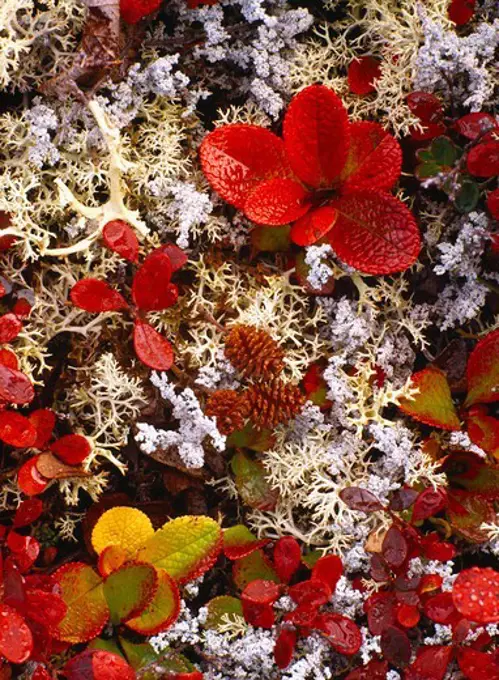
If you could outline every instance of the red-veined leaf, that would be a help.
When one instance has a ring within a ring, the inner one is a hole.
[[[400,176],[402,164],[402,150],[396,139],[377,123],[364,121],[351,123],[351,139],[346,162],[341,174],[341,190],[343,194],[370,189],[386,190],[391,189]]]
[[[213,188],[224,200],[242,210],[249,192],[257,186],[261,181],[275,177],[283,177],[291,175],[282,140],[268,130],[254,125],[235,124],[221,126],[208,134],[203,141],[200,148],[200,159],[204,173]]]
[[[330,186],[339,175],[345,163],[349,142],[349,126],[347,113],[340,99],[333,91],[322,85],[312,85],[299,92],[292,100],[286,113],[283,126],[283,134],[286,150],[291,166],[298,177],[311,187]]]
[[[19,371],[0,364],[0,400],[15,404],[25,404],[31,402],[34,397],[34,388],[28,377],[23,373]]]
[[[37,437],[33,447],[38,449],[42,449],[46,446],[52,435],[52,433],[56,423],[56,417],[54,412],[50,409],[38,409],[29,414],[28,418],[37,430]]]
[[[126,221],[117,219],[108,222],[103,229],[103,238],[106,246],[127,260],[134,263],[138,261],[139,249],[139,243],[136,235],[132,227]]]
[[[261,182],[248,194],[244,204],[243,211],[248,218],[257,224],[275,226],[285,225],[296,220],[306,214],[310,208],[310,204],[307,200],[309,195],[300,183],[292,179],[284,178],[275,178]]]
[[[317,561],[312,570],[311,579],[314,581],[319,581],[325,584],[331,592],[334,592],[338,581],[343,573],[343,565],[341,559],[335,555],[325,555]]]
[[[423,520],[436,514],[444,509],[447,505],[447,493],[445,487],[437,487],[435,490],[433,487],[429,487],[419,494],[414,505],[412,517],[412,521],[415,522]]]
[[[7,313],[0,317],[0,343],[2,344],[10,342],[16,338],[22,329],[22,323],[16,315],[12,313]]]
[[[452,593],[455,607],[462,615],[471,621],[484,624],[499,622],[499,572],[489,567],[482,568],[474,567],[460,572],[454,583]]]
[[[297,540],[291,536],[283,536],[275,544],[273,553],[274,567],[282,582],[289,583],[289,582],[299,567],[301,562],[301,550]]]
[[[20,468],[18,472],[17,481],[19,487],[27,496],[34,496],[43,492],[50,481],[41,475],[36,466],[40,456],[34,456],[24,463]]]
[[[37,435],[36,429],[29,419],[15,411],[2,411],[0,414],[0,440],[11,446],[22,448],[30,447],[34,445]]]
[[[458,26],[461,26],[467,23],[474,15],[476,0],[451,0],[451,1],[448,7],[448,18]]]
[[[165,371],[170,369],[174,361],[174,356],[173,349],[169,341],[157,332],[151,325],[144,321],[137,319],[134,326],[133,337],[133,341],[135,352],[140,361],[147,366],[155,370]]]
[[[68,465],[78,465],[82,463],[91,452],[92,448],[88,439],[82,435],[76,434],[70,434],[62,437],[54,442],[50,446],[50,451],[56,455],[59,459]]]
[[[279,669],[286,669],[292,660],[298,636],[295,630],[287,628],[283,628],[277,637],[274,649],[274,660]]]
[[[409,639],[406,632],[394,626],[390,626],[381,633],[380,645],[384,658],[397,667],[405,666],[410,661],[411,653],[411,647]]]
[[[118,311],[128,308],[127,302],[119,292],[111,288],[106,282],[93,278],[88,278],[78,281],[72,288],[70,292],[70,299],[74,305],[88,312],[92,312],[96,313],[112,311]]]
[[[417,649],[416,658],[412,664],[406,669],[405,674],[406,680],[443,680],[446,674],[447,668],[451,660],[453,654],[453,650],[451,646],[424,646]]]
[[[342,500],[350,509],[367,513],[369,513],[383,509],[383,506],[377,497],[369,491],[360,487],[351,486],[345,488],[340,491],[339,495]]]
[[[400,201],[392,195],[372,190],[367,190],[360,193],[353,193],[342,197],[331,204],[338,213],[333,229],[329,232],[328,239],[339,258],[349,265],[363,272],[374,275],[387,274],[405,270],[417,260],[421,245],[419,230],[411,211]]]
[[[296,221],[292,226],[290,234],[291,241],[300,246],[307,246],[313,244],[329,232],[333,227],[336,221],[337,213],[332,207],[326,205],[313,210]]]
[[[43,512],[43,504],[41,500],[37,499],[27,499],[22,502],[17,509],[14,516],[13,525],[14,528],[18,528],[26,526],[37,520]]]
[[[28,660],[33,649],[33,638],[30,630],[23,618],[16,610],[5,604],[0,604],[0,654],[13,663],[19,664]]]
[[[135,274],[132,285],[132,297],[135,304],[139,309],[146,311],[160,311],[173,305],[177,301],[178,295],[178,290],[175,284],[170,283],[172,268],[169,256],[158,249],[147,256],[143,264]]]
[[[499,141],[489,141],[478,144],[469,151],[466,159],[468,172],[474,176],[488,178],[499,174]]]
[[[381,75],[380,61],[370,56],[363,56],[352,60],[349,65],[347,75],[350,92],[359,95],[365,95],[374,92],[376,88],[374,83]]]
[[[400,410],[419,421],[429,425],[447,430],[460,430],[460,422],[452,398],[449,385],[444,372],[435,366],[431,365],[415,374],[411,377],[412,386],[419,389],[419,393],[412,399],[403,398],[400,402]]]
[[[499,329],[488,334],[478,342],[468,360],[467,369],[468,393],[464,406],[469,407],[477,403],[487,403],[499,400]]]
[[[497,127],[497,123],[494,117],[490,114],[482,112],[475,112],[466,115],[458,119],[454,125],[455,129],[462,135],[469,139],[474,140],[483,134],[487,131]]]
[[[390,567],[398,569],[405,561],[408,554],[408,545],[403,533],[397,526],[392,525],[388,530],[384,537],[382,545],[382,555]]]
[[[130,665],[121,657],[116,654],[107,651],[94,649],[87,649],[73,658],[64,666],[63,671],[64,677],[68,680],[136,680],[136,674]]]
[[[324,636],[336,651],[342,654],[349,655],[355,655],[359,650],[362,643],[362,635],[357,625],[352,620],[347,617],[332,613],[326,613],[318,616],[314,625]]]

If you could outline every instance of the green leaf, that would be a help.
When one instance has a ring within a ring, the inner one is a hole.
[[[223,619],[231,618],[233,621],[236,616],[243,617],[243,613],[241,601],[237,598],[231,596],[223,595],[210,600],[207,604],[208,613],[204,625],[206,628],[213,629],[217,629],[227,621]]]
[[[223,535],[223,550],[226,557],[232,560],[239,559],[247,555],[266,544],[268,541],[267,539],[259,540],[246,526],[239,524],[224,530]]]
[[[262,463],[258,460],[254,460],[241,451],[238,451],[231,460],[231,467],[235,477],[235,483],[242,500],[251,507],[261,510],[272,510],[275,506],[278,497],[276,491],[271,488],[266,478],[266,471]]]
[[[147,564],[137,564],[129,563],[108,576],[104,584],[104,593],[110,610],[111,622],[116,625],[121,622],[140,614],[152,599],[158,587],[158,578],[154,567]]]
[[[137,560],[144,563],[152,564],[158,568],[163,569],[175,580],[183,583],[198,577],[206,571],[215,563],[222,545],[222,533],[219,524],[208,516],[185,516],[169,521],[151,537],[147,540],[142,549],[138,551]]]
[[[291,225],[283,225],[285,226],[271,227],[259,226],[252,230],[250,235],[252,244],[258,251],[273,252],[285,252],[289,250],[291,245],[290,236]]]
[[[313,550],[303,555],[301,559],[304,564],[310,569],[314,567],[316,563],[324,554],[324,553],[318,550]]]
[[[461,212],[466,213],[470,212],[477,206],[480,196],[480,188],[475,182],[466,180],[462,184],[456,196],[455,203],[456,208]]]
[[[95,649],[109,652],[117,655],[123,658],[125,658],[117,643],[114,639],[96,638],[90,642],[87,647],[89,649]]]
[[[424,149],[419,150],[416,155],[420,163],[417,167],[415,174],[421,180],[433,177],[440,173],[446,173],[450,171],[463,152],[462,148],[454,144],[451,139],[445,136],[441,136],[432,140],[430,146]]]
[[[270,563],[265,556],[262,550],[256,550],[249,555],[233,563],[233,579],[238,588],[242,590],[252,581],[259,579],[280,583],[280,579]]]
[[[460,422],[453,401],[445,373],[435,366],[430,366],[412,375],[412,386],[418,388],[419,392],[414,399],[401,399],[400,406],[402,411],[419,421],[429,425],[447,430],[461,430]]]
[[[274,444],[275,438],[273,435],[271,430],[265,429],[260,430],[256,429],[252,423],[248,422],[243,429],[234,432],[227,438],[227,448],[247,448],[254,451],[263,452],[269,449]]]
[[[132,667],[136,671],[145,666],[156,661],[159,657],[150,644],[146,643],[134,643],[120,636],[119,641],[128,662]]]
[[[180,609],[180,598],[178,588],[174,580],[170,577],[166,571],[159,569],[157,570],[158,582],[158,587],[151,601],[139,616],[127,620],[126,625],[131,629],[143,635],[152,635],[164,630],[174,623],[178,616]]]

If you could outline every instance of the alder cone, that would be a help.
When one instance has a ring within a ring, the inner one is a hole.
[[[242,376],[247,377],[267,378],[279,375],[284,368],[283,359],[284,353],[277,343],[265,330],[245,325],[235,325],[228,333],[225,339],[225,355]]]
[[[268,382],[252,384],[243,394],[247,404],[249,419],[260,429],[272,429],[279,424],[284,424],[296,417],[301,410],[305,401],[305,396],[296,385],[285,383],[278,377]]]
[[[244,399],[233,390],[219,390],[210,395],[205,408],[205,414],[208,416],[215,416],[218,430],[225,435],[229,435],[236,430],[242,429],[248,414],[248,406],[246,400]]]

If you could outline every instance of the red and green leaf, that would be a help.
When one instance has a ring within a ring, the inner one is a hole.
[[[177,585],[167,572],[162,569],[157,569],[158,582],[156,591],[151,601],[139,615],[126,621],[126,625],[131,629],[143,635],[152,635],[167,629],[178,617],[180,610],[180,597]]]
[[[499,400],[499,329],[488,334],[478,342],[468,360],[467,369],[468,393],[464,406],[469,407],[478,403],[487,403],[494,402]]]
[[[460,422],[452,398],[449,385],[444,372],[435,366],[428,367],[412,375],[412,386],[419,389],[419,393],[415,395],[415,399],[401,399],[400,406],[402,411],[420,422],[447,430],[460,430]]]
[[[110,574],[104,582],[104,594],[109,608],[111,623],[116,624],[139,615],[152,600],[158,588],[158,577],[155,569],[152,565],[128,563]]]
[[[262,547],[268,543],[268,539],[259,540],[246,526],[240,524],[231,527],[223,531],[223,550],[224,554],[228,559],[237,560],[248,555],[254,551]]]

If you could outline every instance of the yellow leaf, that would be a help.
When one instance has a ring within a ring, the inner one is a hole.
[[[128,558],[132,558],[140,547],[154,534],[154,530],[148,517],[138,509],[127,507],[115,507],[103,513],[96,524],[92,533],[92,544],[98,555],[109,546],[114,545],[118,546],[124,550]]]

